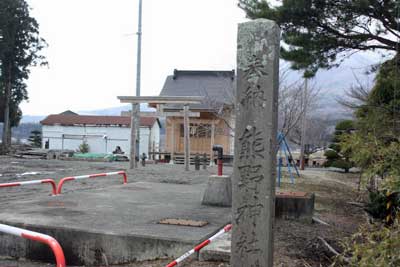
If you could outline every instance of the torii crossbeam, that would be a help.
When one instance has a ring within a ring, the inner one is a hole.
[[[139,128],[138,124],[140,116],[138,112],[137,113],[137,108],[140,103],[145,103],[158,105],[171,104],[184,104],[184,138],[185,170],[188,171],[190,162],[190,149],[189,126],[189,104],[199,104],[203,101],[204,97],[198,96],[117,96],[121,103],[128,103],[132,104],[131,123],[131,137],[130,160],[130,169],[136,168],[137,164],[135,158],[136,154],[136,138],[137,140],[136,132]]]

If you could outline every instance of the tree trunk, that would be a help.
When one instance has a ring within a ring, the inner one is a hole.
[[[10,112],[10,100],[12,83],[11,82],[11,65],[10,65],[8,73],[7,72],[8,77],[6,78],[7,82],[5,84],[5,91],[4,98],[5,96],[4,107],[4,117],[3,130],[2,143],[2,147],[3,153],[7,153],[10,150],[11,146],[11,133]]]

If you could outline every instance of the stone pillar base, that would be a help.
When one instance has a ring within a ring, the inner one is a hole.
[[[291,219],[306,221],[311,223],[314,210],[315,195],[314,193],[296,192],[277,192],[276,197],[275,210],[275,214],[276,218]]]
[[[203,196],[202,205],[216,206],[227,207],[232,207],[232,185],[230,176],[222,175],[224,176],[211,175],[208,180],[207,187]]]

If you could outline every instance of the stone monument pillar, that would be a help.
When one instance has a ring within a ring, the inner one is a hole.
[[[273,267],[273,230],[275,199],[277,120],[277,109],[279,73],[280,28],[272,21],[260,19],[239,24],[238,37],[237,67],[236,120],[235,127],[235,155],[234,170],[232,182],[232,209],[233,219],[231,267]]]

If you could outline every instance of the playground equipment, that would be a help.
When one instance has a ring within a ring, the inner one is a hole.
[[[4,224],[0,224],[0,232],[17,236],[34,241],[35,241],[46,244],[47,245],[51,248],[54,254],[56,261],[56,267],[66,267],[66,264],[64,254],[62,249],[60,245],[57,240],[50,236],[43,234],[23,229],[10,226]]]
[[[278,187],[280,187],[282,175],[282,170],[281,170],[283,165],[282,158],[282,154],[284,154],[286,159],[287,166],[290,178],[292,185],[294,182],[294,177],[292,171],[292,165],[295,170],[298,177],[300,177],[300,175],[297,167],[295,162],[293,162],[293,157],[289,146],[283,133],[279,132],[278,135],[278,144],[279,148],[278,153]]]

